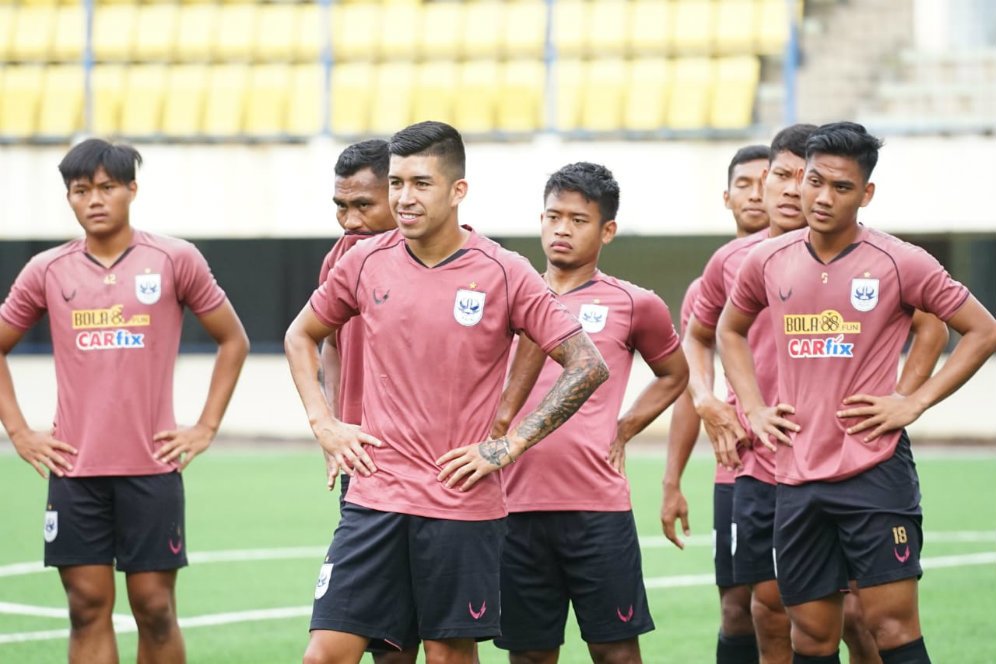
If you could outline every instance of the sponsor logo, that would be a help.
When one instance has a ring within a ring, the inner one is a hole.
[[[843,343],[843,335],[820,339],[790,339],[788,343],[788,351],[791,358],[848,358],[853,357],[854,343]]]
[[[792,295],[792,288],[790,287],[787,294],[783,293],[779,286],[778,294],[781,301],[784,302],[788,300]]]
[[[149,273],[135,276],[135,295],[139,302],[146,305],[154,304],[159,301],[161,294],[161,275],[157,273]]]
[[[68,296],[65,291],[66,290],[61,290],[61,295],[65,302],[70,302],[75,296],[77,292],[75,288]]]
[[[43,534],[45,542],[50,543],[56,539],[58,534],[58,511],[48,510],[45,513]]]
[[[486,601],[483,601],[479,610],[475,611],[471,603],[468,601],[468,610],[472,618],[476,621],[483,617],[487,610]]]
[[[579,320],[584,331],[588,333],[596,333],[603,330],[607,319],[608,307],[603,305],[593,304],[583,304],[580,309],[579,314]]]
[[[333,563],[325,563],[321,566],[318,579],[316,585],[314,595],[315,600],[321,599],[326,593],[329,586],[331,574],[333,567]]]
[[[879,293],[879,280],[871,278],[852,278],[850,300],[852,305],[857,311],[866,312],[873,310],[877,306]]]
[[[463,289],[459,289],[456,294],[454,303],[453,316],[458,323],[464,326],[473,326],[479,323],[483,317],[486,293],[478,291]]]
[[[143,333],[134,333],[126,329],[118,329],[114,330],[93,330],[78,332],[76,339],[77,348],[84,351],[145,348]]]
[[[73,329],[91,329],[146,326],[150,325],[151,316],[147,314],[135,314],[126,319],[123,313],[123,305],[119,304],[105,309],[75,310],[71,312]]]
[[[634,615],[634,608],[632,604],[631,604],[628,609],[627,613],[624,614],[621,609],[617,606],[617,616],[620,621],[627,623],[631,621]]]
[[[375,304],[379,305],[385,302],[389,299],[390,289],[386,290],[383,295],[379,297],[376,287],[373,291],[373,299]]]
[[[783,316],[784,322],[784,333],[788,335],[833,334],[861,334],[861,322],[847,322],[838,311],[832,309],[823,311],[817,314],[788,314]]]

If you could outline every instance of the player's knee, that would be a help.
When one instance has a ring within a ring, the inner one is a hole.
[[[140,597],[132,598],[132,610],[140,632],[143,637],[151,640],[156,643],[163,643],[169,640],[178,628],[174,603],[171,594],[166,592],[144,595]]]
[[[75,630],[84,629],[92,625],[111,621],[114,599],[113,594],[109,595],[94,589],[70,587],[67,592],[71,626]]]
[[[641,657],[638,640],[634,638],[620,642],[605,644],[589,644],[589,650],[594,664],[641,664]]]
[[[335,660],[332,654],[328,649],[324,647],[323,643],[319,640],[312,638],[309,642],[308,646],[302,660],[303,664],[333,664]]]
[[[509,657],[510,664],[557,664],[559,653],[558,649],[552,651],[526,651],[510,652]]]
[[[416,664],[419,650],[417,646],[410,649],[394,652],[380,652],[373,655],[374,664]]]
[[[752,599],[751,610],[754,624],[758,632],[764,632],[768,634],[784,633],[788,638],[789,628],[789,618],[777,594],[773,596],[769,593],[756,593]]]
[[[751,602],[749,590],[745,588],[743,593],[728,593],[723,596],[721,604],[721,633],[727,636],[733,636],[749,634],[754,632],[751,613]]]

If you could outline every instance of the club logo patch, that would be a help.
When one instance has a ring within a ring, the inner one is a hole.
[[[476,325],[481,321],[484,312],[486,293],[478,291],[463,289],[459,289],[456,294],[453,311],[454,318],[461,325],[469,327]]]
[[[319,576],[316,585],[314,595],[315,600],[321,599],[326,593],[328,589],[333,565],[332,563],[326,563],[321,566]]]
[[[599,332],[603,330],[606,324],[607,319],[608,307],[603,305],[591,304],[583,304],[580,309],[578,317],[584,331],[589,334]]]
[[[48,510],[45,512],[44,525],[44,529],[43,533],[45,542],[50,543],[56,539],[58,534],[58,511]]]
[[[857,311],[868,312],[872,310],[877,306],[879,294],[879,280],[870,278],[852,278],[850,300],[852,305]]]
[[[148,274],[135,275],[135,291],[136,297],[141,304],[152,305],[159,301],[161,294],[161,275],[157,273],[152,273]]]

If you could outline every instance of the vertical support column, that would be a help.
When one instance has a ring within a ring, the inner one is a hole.
[[[319,0],[321,9],[320,13],[322,25],[323,40],[320,58],[323,72],[321,105],[322,117],[321,127],[323,136],[332,136],[331,118],[332,104],[331,76],[333,65],[333,44],[331,24],[332,5],[335,0]]]
[[[783,124],[786,126],[797,123],[797,77],[799,48],[798,29],[798,0],[785,0],[787,9],[789,36],[785,48],[783,59],[783,84],[785,89],[783,115]]]
[[[554,133],[558,130],[557,123],[557,92],[555,68],[557,55],[553,37],[554,9],[556,0],[546,0],[546,25],[544,41],[544,61],[545,71],[544,94],[544,133]]]
[[[92,83],[93,53],[92,35],[95,6],[94,0],[83,0],[84,16],[84,32],[83,57],[82,61],[84,81],[83,129],[86,135],[91,135],[93,130],[93,104]]]

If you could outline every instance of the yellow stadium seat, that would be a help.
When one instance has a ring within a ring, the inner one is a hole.
[[[366,132],[371,112],[371,99],[376,77],[376,67],[366,62],[348,62],[335,64],[332,71],[331,82],[331,131],[337,135],[358,135]]]
[[[675,3],[672,26],[672,45],[675,50],[681,53],[708,53],[713,47],[713,29],[715,18],[714,3],[710,0],[680,0]]]
[[[311,63],[316,62],[322,49],[325,30],[322,28],[328,22],[322,19],[322,8],[312,2],[307,4],[294,5],[298,18],[298,30],[295,36],[295,43],[294,58],[299,61]]]
[[[380,56],[385,59],[413,59],[417,51],[418,39],[418,26],[422,25],[421,4],[392,4],[384,7],[381,16],[381,24],[376,32]]]
[[[720,129],[736,129],[748,127],[752,124],[752,114],[760,72],[760,62],[756,56],[737,56],[717,60],[710,123],[712,127]]]
[[[125,69],[123,65],[111,64],[113,65],[98,65],[93,68],[91,75],[92,107],[91,130],[96,134],[104,136],[115,135],[120,132],[120,117],[126,89],[125,80]]]
[[[624,53],[628,47],[627,38],[629,33],[631,6],[629,2],[620,2],[616,0],[595,0],[591,6],[589,41],[588,50],[594,56],[616,55]]]
[[[415,75],[415,66],[409,63],[391,62],[379,65],[376,69],[374,92],[370,113],[370,121],[369,130],[372,134],[385,136],[390,135],[410,124],[414,91]]]
[[[158,3],[139,6],[134,51],[134,58],[139,61],[168,61],[173,57],[177,36],[177,28],[180,12],[179,8],[176,4]]]
[[[543,128],[545,69],[541,61],[529,59],[507,62],[502,68],[500,93],[498,97],[497,130],[507,132],[532,132]]]
[[[57,11],[52,48],[50,54],[51,59],[64,62],[71,61],[80,61],[83,51],[85,27],[85,20],[82,6],[61,6]],[[4,30],[1,25],[0,30]]]
[[[264,62],[287,61],[294,59],[296,48],[295,44],[299,29],[299,18],[301,14],[298,10],[298,5],[286,4],[267,4],[261,6],[259,10],[259,18],[256,29],[255,43],[253,59]]]
[[[26,5],[19,8],[15,15],[10,52],[10,59],[17,61],[42,61],[48,59],[55,26],[56,7],[52,6],[30,6]]]
[[[759,53],[768,55],[781,53],[789,38],[789,25],[790,17],[785,0],[761,0],[760,14],[757,24],[758,28],[756,44],[756,48]]]
[[[467,3],[462,44],[462,51],[465,58],[481,58],[496,57],[501,47],[500,37],[503,33],[505,24],[504,3],[492,0]]]
[[[503,45],[506,56],[511,58],[518,57],[539,57],[543,54],[546,35],[547,11],[546,3],[541,0],[522,0],[518,2],[509,2],[504,4],[504,11],[505,15]]]
[[[590,62],[586,69],[582,101],[581,125],[584,130],[603,132],[620,130],[622,124],[623,93],[625,89],[627,70],[625,61],[621,59],[598,59]]]
[[[633,52],[639,54],[663,54],[671,49],[671,3],[667,0],[636,0],[632,3],[629,39],[630,48]]]
[[[94,58],[98,61],[125,61],[131,59],[133,51],[138,11],[137,5],[130,4],[110,5],[99,5],[95,6],[92,35]]]
[[[498,92],[496,82],[499,78],[498,62],[490,60],[473,60],[464,62],[460,65],[459,84],[459,91],[456,97],[454,110],[455,124],[461,131],[470,134],[492,132],[495,126],[496,101]]]
[[[256,4],[242,3],[222,5],[219,15],[219,24],[215,44],[214,57],[219,60],[230,61],[245,61],[249,59],[252,53],[258,13]]]
[[[424,5],[422,12],[422,23],[419,32],[419,39],[418,50],[421,57],[428,58],[435,58],[439,57],[455,60],[459,57],[461,46],[461,36],[464,29],[465,4],[461,2],[439,2]]]
[[[757,4],[752,0],[721,0],[718,4],[715,31],[715,51],[721,53],[749,53],[753,51],[757,14],[755,10]]]
[[[245,133],[252,136],[263,137],[273,137],[285,133],[285,119],[292,75],[291,67],[285,64],[267,64],[254,66],[250,74],[248,95],[246,104]]]
[[[249,67],[243,63],[233,65],[216,65],[209,68],[207,93],[202,124],[202,133],[208,136],[228,138],[243,134],[243,122],[249,79]]]
[[[180,61],[205,61],[213,57],[213,49],[218,27],[217,23],[219,11],[218,6],[213,4],[190,4],[181,6],[178,26],[175,56]]]
[[[132,65],[125,71],[125,90],[120,113],[120,133],[129,136],[153,136],[159,134],[161,130],[163,107],[167,87],[167,66],[159,64],[148,64],[144,65]]]
[[[557,51],[558,57],[579,57],[585,49],[589,29],[589,3],[583,0],[560,0],[554,5],[552,38]]]
[[[184,64],[182,65],[173,65],[169,70],[167,78],[167,92],[164,101],[162,124],[162,131],[165,135],[180,137],[193,137],[201,134],[204,114],[204,104],[208,81],[208,66],[200,64]]]
[[[626,93],[624,97],[623,120],[624,129],[632,131],[654,131],[664,127],[670,82],[668,60],[662,57],[636,59],[630,62]]]
[[[293,66],[292,71],[290,98],[288,106],[286,130],[289,135],[296,136],[308,136],[317,134],[323,130],[322,109],[322,96],[324,88],[323,82],[324,78],[323,69],[320,65],[306,64]]]
[[[34,134],[38,117],[38,110],[42,94],[43,76],[43,67],[34,65],[8,66],[0,68],[0,136],[12,138],[28,138]]]
[[[454,100],[457,91],[458,71],[456,64],[450,61],[430,61],[419,65],[417,70],[411,122],[418,122],[426,120],[434,120],[454,124]]]
[[[16,6],[9,4],[0,4],[0,61],[8,61],[13,35],[13,27],[15,19]]]
[[[39,110],[39,121],[36,131],[38,135],[46,137],[67,137],[83,129],[84,76],[82,66],[78,65],[51,65],[45,68],[42,98]]]
[[[338,61],[349,60],[371,60],[377,56],[377,47],[382,31],[382,19],[381,6],[374,4],[348,4],[346,5],[333,5],[331,15],[331,34],[334,59]]]
[[[563,131],[571,131],[580,128],[584,78],[584,64],[581,60],[559,59],[554,68],[554,77],[556,93],[556,129]]]
[[[673,64],[673,81],[667,107],[667,127],[677,130],[703,129],[708,125],[713,84],[713,62],[710,58],[691,57],[677,59]]]

